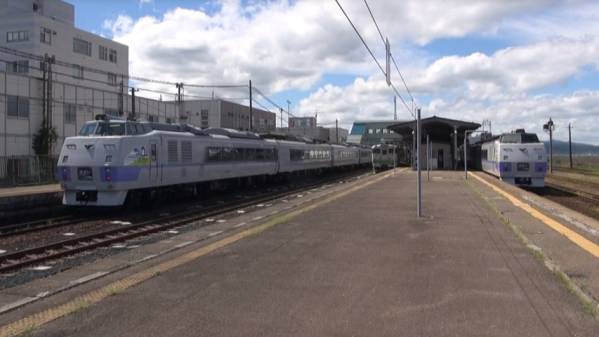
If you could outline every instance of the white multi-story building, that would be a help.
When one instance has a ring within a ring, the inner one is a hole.
[[[75,135],[84,123],[100,113],[127,114],[131,109],[131,96],[127,96],[128,72],[128,46],[79,29],[74,26],[74,6],[60,0],[0,0],[0,157],[8,156],[33,155],[32,138],[42,125],[43,115],[47,116],[58,135],[58,140],[53,149],[54,154],[58,153],[65,137]],[[177,112],[176,106],[164,102],[136,97],[136,116],[163,121],[176,120]],[[43,80],[43,56],[54,59],[49,80]]]
[[[40,56],[47,55],[64,64],[53,65],[56,81],[88,86],[99,89],[105,89],[114,91],[124,76],[128,76],[128,47],[122,44],[82,30],[74,27],[74,6],[60,0],[0,0],[0,46]],[[36,76],[41,76],[40,65],[38,61],[5,53],[0,53],[1,59],[14,61],[10,63],[5,63],[6,72],[26,73]]]
[[[219,127],[240,130],[250,130],[250,112],[248,106],[229,101],[222,99],[213,99],[211,100],[190,100],[182,102],[181,115],[183,121],[203,128],[214,127]],[[274,113],[253,107],[252,112],[252,130],[258,132],[267,132],[276,130],[276,116]]]

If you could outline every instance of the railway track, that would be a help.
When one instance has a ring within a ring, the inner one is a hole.
[[[0,227],[0,239],[18,235],[22,235],[38,231],[66,226],[76,224],[87,219],[70,215],[65,215],[46,219],[42,219],[30,221],[22,223],[12,224]]]
[[[546,181],[545,186],[552,189],[567,193],[574,195],[591,203],[598,204],[599,204],[599,194],[594,194],[582,191],[572,188],[552,183],[547,183]]]
[[[328,183],[343,181],[356,176],[345,176],[330,180],[316,182],[274,194],[268,191],[254,197],[250,200],[236,200],[227,204],[210,206],[200,211],[195,209],[174,214],[161,216],[116,228],[67,239],[17,251],[0,256],[0,273],[8,273],[31,266],[73,255],[98,248],[159,232],[165,231],[211,217],[224,214],[240,209],[283,198],[324,185]],[[41,228],[33,226],[32,231]],[[16,229],[22,233],[26,229]]]

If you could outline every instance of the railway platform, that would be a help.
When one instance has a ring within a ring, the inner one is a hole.
[[[58,205],[62,199],[62,191],[59,184],[48,184],[46,185],[23,186],[6,188],[0,188],[0,214],[10,210],[32,207]]]
[[[459,172],[432,172],[430,181],[423,181],[423,219],[415,218],[415,172],[405,171],[381,173],[287,212],[282,212],[224,235],[188,245],[182,252],[124,274],[87,283],[86,288],[65,291],[50,299],[0,316],[0,337],[18,332],[38,336],[423,336],[597,336],[599,322],[594,316],[592,295],[599,283],[599,264],[593,250],[597,240],[578,229],[559,230],[546,225],[553,216],[542,217],[516,202],[522,198],[479,174],[465,181]],[[583,292],[570,280],[583,274],[590,294]]]

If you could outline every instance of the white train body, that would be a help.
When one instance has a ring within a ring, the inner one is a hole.
[[[535,134],[526,133],[522,131],[502,135],[491,141],[483,143],[481,147],[482,169],[487,172],[511,184],[523,186],[543,187],[547,169],[547,157],[544,144],[540,142]]]
[[[228,130],[216,130],[212,133],[206,133],[191,127],[171,126],[133,122],[100,120],[86,123],[79,136],[66,138],[58,161],[57,174],[64,191],[63,204],[71,205],[119,206],[124,203],[129,192],[133,190],[156,189],[167,186],[180,185],[254,176],[269,176],[301,171],[368,164],[360,154],[361,148],[268,139],[263,139],[255,135]]]

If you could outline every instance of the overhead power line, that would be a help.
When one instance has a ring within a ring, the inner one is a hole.
[[[365,47],[383,74],[385,77],[387,74],[384,68],[383,68],[366,42],[338,0],[335,1],[342,12]],[[412,109],[406,102],[399,91],[391,81],[391,86],[395,93],[400,99],[407,111],[415,118],[414,111],[413,113]],[[370,12],[371,16],[374,21],[380,36],[385,44],[386,44],[385,40],[371,11],[369,5],[365,2],[367,7],[369,12]]]
[[[415,99],[411,93],[411,92],[401,72],[393,55],[393,53],[391,53],[391,59],[401,79],[408,94],[412,100],[415,103]],[[367,0],[363,0],[366,6],[374,24],[376,27],[380,37],[383,44],[384,45],[386,45],[386,41],[370,7],[368,4]]]

